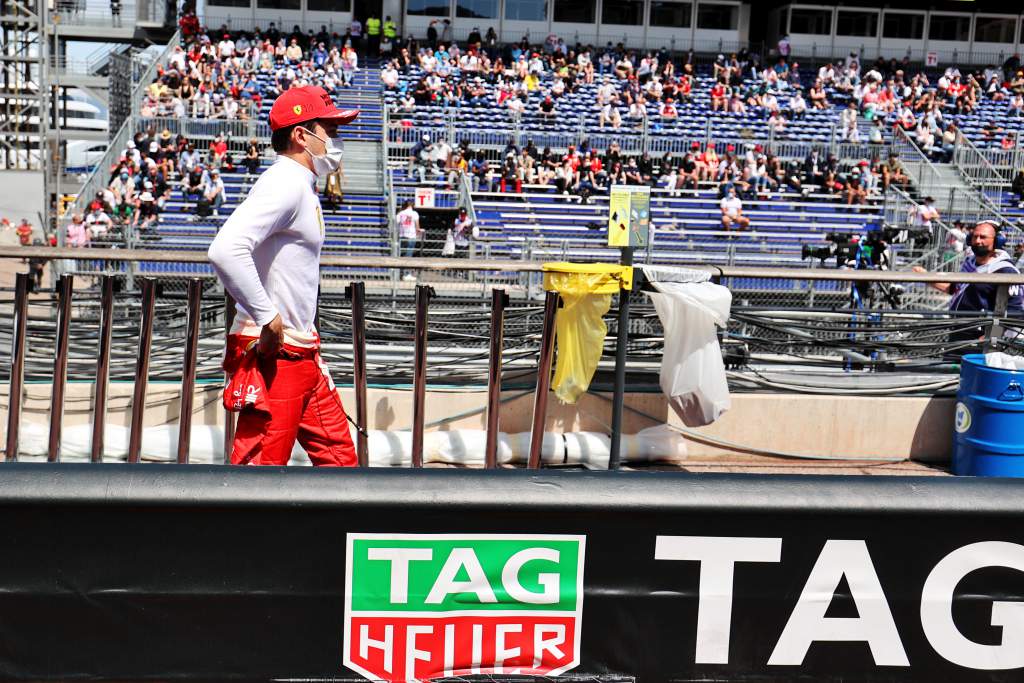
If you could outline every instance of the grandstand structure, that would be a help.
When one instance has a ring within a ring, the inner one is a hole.
[[[869,194],[864,203],[850,207],[833,188],[810,185],[802,191],[785,188],[751,197],[744,204],[753,229],[743,234],[726,234],[721,228],[717,182],[671,192],[656,181],[652,201],[653,235],[642,258],[649,263],[810,267],[821,262],[803,257],[805,248],[821,246],[830,235],[859,235],[872,230],[909,227],[924,196],[935,196],[940,215],[927,239],[890,245],[896,264],[956,269],[954,222],[994,216],[1004,220],[1012,243],[1019,241],[1015,205],[1007,195],[1014,173],[1024,162],[1019,134],[1009,148],[985,129],[993,120],[1005,133],[1020,132],[1022,119],[1009,115],[1004,101],[982,100],[971,113],[948,113],[947,120],[958,125],[954,154],[941,162],[888,116],[881,141],[868,142],[871,122],[861,116],[854,137],[842,129],[841,116],[851,93],[828,88],[829,106],[788,121],[783,132],[768,125],[764,111],[753,107],[741,113],[712,110],[708,93],[715,79],[714,54],[698,53],[689,58],[695,67],[691,97],[671,120],[660,118],[657,104],[649,101],[642,119],[627,119],[620,128],[602,124],[594,95],[605,75],[558,98],[557,117],[543,116],[537,108],[541,93],[553,85],[553,73],[546,73],[521,114],[497,103],[497,85],[485,82],[486,103],[474,107],[421,102],[406,111],[399,99],[425,75],[418,63],[403,71],[396,89],[382,87],[377,56],[364,56],[350,86],[335,89],[338,106],[358,107],[363,114],[347,132],[345,201],[324,211],[327,230],[326,254],[397,255],[393,218],[399,205],[422,188],[432,188],[436,207],[466,206],[473,212],[481,233],[470,248],[476,257],[521,260],[615,260],[618,254],[604,245],[607,197],[596,191],[582,203],[578,195],[558,193],[553,184],[523,186],[520,193],[499,192],[497,179],[505,151],[529,146],[562,156],[571,148],[605,154],[614,142],[623,157],[678,160],[688,151],[714,148],[721,157],[764,150],[784,163],[801,164],[814,149],[837,160],[839,178],[863,162],[876,166],[895,152],[909,183]],[[260,105],[246,120],[163,115],[142,105],[152,82],[160,79],[182,38],[179,32],[168,42],[162,55],[134,80],[133,115],[113,134],[109,150],[85,184],[64,220],[85,208],[106,185],[131,139],[151,140],[165,130],[204,149],[219,135],[224,135],[237,163],[223,172],[227,198],[217,217],[196,217],[175,182],[155,229],[141,234],[127,226],[95,244],[136,247],[158,240],[160,249],[205,249],[219,225],[246,193],[253,180],[237,162],[252,137],[267,149],[270,131],[266,121],[281,65],[254,70]],[[494,177],[490,187],[474,186],[467,175],[452,181],[448,173],[410,174],[409,151],[423,138],[485,155]],[[790,305],[814,302],[841,305],[849,298],[846,289],[816,291],[796,282],[736,282],[730,283],[748,299]],[[212,274],[191,264],[128,266],[126,276],[153,275],[169,278]],[[210,35],[246,33],[243,11],[220,17],[210,5],[206,22]],[[513,283],[525,295],[536,294],[537,284],[491,278],[486,282],[442,278],[437,286],[473,293],[473,287]],[[388,272],[357,273],[379,289],[395,296],[412,290]],[[936,307],[943,299],[923,289],[908,291],[906,302]],[[326,28],[311,20],[299,24],[337,35],[346,20],[342,12]],[[745,72],[737,88],[757,86],[756,74]],[[813,65],[798,81],[805,90],[815,80]],[[70,268],[87,274],[103,264],[75,263]],[[255,12],[249,19],[254,28],[272,16]],[[785,109],[792,90],[778,89],[779,105]],[[737,4],[738,26],[752,8]],[[339,271],[324,275],[344,281],[355,273]],[[414,35],[422,29],[410,15],[407,27]],[[439,252],[443,231],[427,247]],[[455,18],[454,38],[468,24]],[[799,17],[796,6],[786,9],[791,23]],[[861,59],[870,63],[874,53],[866,46]],[[934,79],[942,70],[920,67]],[[572,33],[565,37],[582,41],[590,35]],[[804,49],[792,35],[794,55]],[[680,64],[684,53],[667,53]],[[283,28],[293,19],[275,17]],[[617,89],[626,81],[614,78]]]

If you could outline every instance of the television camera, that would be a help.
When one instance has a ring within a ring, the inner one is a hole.
[[[889,244],[912,244],[916,249],[927,245],[931,238],[929,229],[911,229],[883,226],[860,234],[852,233],[828,232],[825,237],[827,243],[820,245],[802,244],[801,253],[802,259],[819,259],[823,265],[830,259],[835,258],[835,268],[877,270],[889,270],[892,263]],[[852,283],[850,295],[853,308],[872,307],[879,298],[885,301],[893,308],[898,308],[903,290],[901,286],[885,283],[865,282]]]

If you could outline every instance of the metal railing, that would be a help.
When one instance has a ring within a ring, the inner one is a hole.
[[[744,278],[765,280],[794,279],[857,283],[953,282],[996,285],[999,292],[993,316],[958,320],[954,326],[971,332],[976,326],[986,329],[989,348],[1003,343],[1004,328],[1012,328],[1008,344],[1013,345],[1019,322],[1006,319],[1009,287],[1024,285],[1024,275],[917,273],[841,270],[720,267],[708,271],[725,284]],[[64,408],[70,335],[73,324],[73,298],[78,296],[70,276],[63,276],[58,286],[52,380],[48,461],[61,461],[61,416]],[[463,259],[409,259],[386,257],[325,256],[321,259],[323,268],[400,269],[441,273],[456,271],[481,272],[541,273],[542,263]],[[9,373],[11,389],[7,422],[6,461],[18,460],[27,342],[25,323],[29,308],[30,274],[20,273],[17,278],[13,309],[13,341]],[[142,299],[127,459],[134,464],[140,460],[158,288],[155,280],[142,280]],[[559,295],[548,291],[544,296],[541,336],[535,376],[539,397],[533,414],[529,467],[538,467],[546,416],[545,406],[553,362],[552,346]],[[208,262],[205,252],[123,251],[27,247],[0,249],[0,258],[66,259],[71,258],[104,259],[112,262],[179,261],[200,264]],[[434,295],[429,285],[415,285],[414,399],[412,463],[422,464],[423,406],[427,379],[427,322],[429,299]],[[181,395],[191,397],[195,389],[203,291],[201,280],[188,282],[186,305],[187,330],[180,368]],[[175,463],[189,464],[192,411],[191,398],[181,402]],[[620,414],[625,388],[626,353],[616,353],[615,391],[612,431],[613,448],[623,425],[614,416]],[[110,339],[109,325],[114,309],[114,288],[111,276],[101,276],[99,285],[105,339]],[[367,353],[365,335],[352,335],[351,356],[356,367],[365,368]],[[366,415],[366,372],[356,372],[356,415]],[[98,376],[105,382],[111,359],[110,343],[97,345]],[[488,383],[501,382],[501,346],[489,345],[490,366],[499,370],[488,374]],[[877,344],[863,314],[851,312],[859,321],[854,326],[868,347]],[[107,410],[105,385],[92,407],[94,424],[103,424]],[[92,461],[104,461],[103,429],[92,431]],[[504,304],[491,306],[491,330],[504,328]],[[349,290],[353,313],[363,310],[364,289],[360,286]],[[499,410],[500,391],[488,391],[488,411]],[[946,336],[942,322],[927,322],[932,335]],[[616,350],[630,342],[620,322]],[[229,453],[229,430],[225,430],[225,454]],[[497,462],[490,452],[484,459],[490,466]],[[493,301],[504,300],[501,291],[492,296]],[[946,387],[956,384],[954,379],[939,383]],[[360,465],[368,464],[360,448]],[[174,318],[180,322],[180,303]],[[488,438],[492,449],[497,439]],[[616,467],[614,456],[608,467]]]
[[[1003,215],[1001,204],[1003,190],[1009,183],[987,157],[958,129],[952,162],[969,185],[977,192],[981,204],[992,219],[998,220],[1003,226],[1004,236],[1016,243],[1022,239],[1022,230]]]
[[[133,116],[138,116],[143,99],[143,95],[146,89],[155,79],[159,68],[166,64],[170,55],[177,46],[181,45],[181,34],[179,29],[172,36],[160,54],[135,78],[131,99]]]
[[[59,0],[54,8],[56,20],[66,26],[93,26],[99,28],[133,28],[137,23],[162,24],[165,19],[166,3],[162,0],[140,0],[118,3],[119,12],[114,14],[110,6],[97,6],[84,0]]]

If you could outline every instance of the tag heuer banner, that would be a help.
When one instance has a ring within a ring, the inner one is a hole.
[[[579,664],[580,619],[583,596],[584,538],[552,535],[366,534],[348,534],[346,577],[345,665],[373,680],[414,680],[484,673],[520,673],[557,675]]]
[[[866,476],[811,477],[567,471],[347,470],[140,465],[57,465],[10,463],[0,465],[0,681],[422,681],[426,680],[643,682],[1018,683],[1024,678],[1024,481]]]

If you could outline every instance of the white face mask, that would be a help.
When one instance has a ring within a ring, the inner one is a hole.
[[[318,155],[314,154],[307,149],[305,151],[311,158],[314,168],[315,173],[319,176],[328,175],[337,171],[340,167],[343,155],[343,148],[334,146],[332,139],[324,139],[305,128],[303,128],[308,134],[323,142],[325,146],[325,150],[324,154]]]

